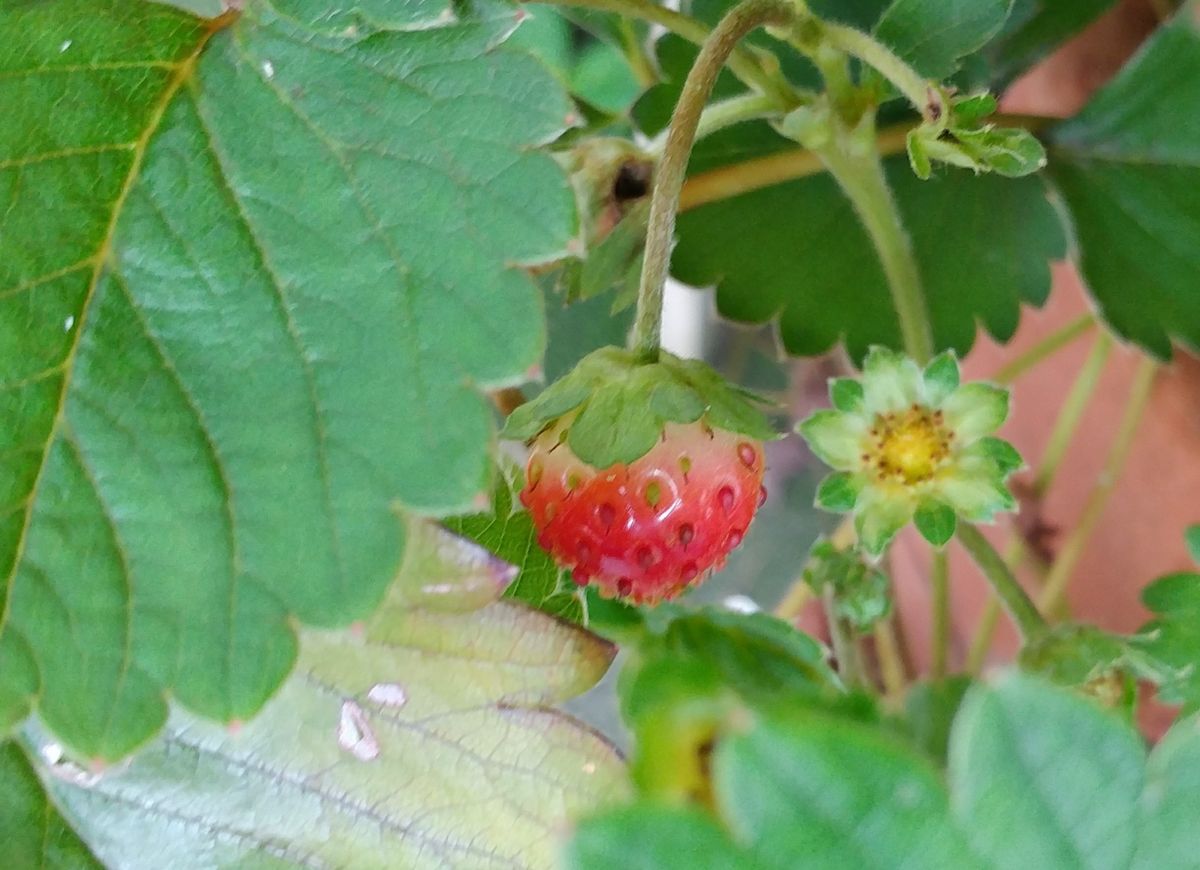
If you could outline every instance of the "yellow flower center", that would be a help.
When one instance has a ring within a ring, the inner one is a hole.
[[[916,404],[904,411],[877,415],[871,430],[862,460],[872,468],[880,482],[888,481],[912,485],[929,480],[949,454],[953,433],[945,427],[941,411],[932,411]]]

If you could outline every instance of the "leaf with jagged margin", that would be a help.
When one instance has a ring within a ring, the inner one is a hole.
[[[570,108],[559,84],[530,56],[498,45],[515,23],[513,8],[486,0],[454,7],[446,0],[362,0],[349,12],[328,0],[251,0],[241,17],[206,26],[163,5],[125,0],[54,0],[0,9],[0,215],[0,456],[0,655],[0,722],[20,717],[30,669],[9,669],[7,660],[28,653],[41,676],[40,713],[62,739],[87,756],[115,759],[149,738],[166,718],[165,693],[197,713],[226,720],[251,716],[281,683],[296,656],[292,620],[330,626],[359,618],[378,601],[401,556],[404,538],[391,510],[397,503],[433,513],[466,508],[487,484],[493,417],[479,388],[517,382],[541,354],[544,337],[539,292],[514,264],[559,255],[576,229],[570,193],[558,165],[532,147],[559,134]]]
[[[522,486],[522,475],[517,467],[508,467],[499,475],[493,490],[491,510],[482,513],[449,518],[445,522],[446,528],[477,543],[518,570],[515,580],[504,593],[509,597],[573,622],[582,622],[586,616],[582,594],[572,581],[570,571],[559,566],[550,555],[537,544],[537,534],[529,513],[520,506],[515,496]]]
[[[823,173],[703,205],[681,214],[678,221],[679,242],[673,255],[672,272],[677,278],[696,286],[716,285],[718,311],[735,320],[758,323],[777,319],[785,350],[795,355],[823,353],[840,340],[857,359],[873,344],[901,348],[899,327],[882,269],[852,208],[830,176]],[[916,180],[903,157],[891,157],[884,163],[920,266],[936,349],[966,353],[973,345],[978,324],[1001,342],[1015,334],[1023,304],[1042,305],[1050,291],[1050,261],[1065,254],[1065,239],[1060,220],[1039,178],[1007,179],[949,170],[928,181]],[[697,173],[722,166],[734,150],[716,141],[711,153],[720,159],[699,164]],[[779,154],[779,145],[759,142],[758,154]]]
[[[357,631],[305,631],[298,668],[255,720],[231,730],[176,709],[164,734],[124,766],[99,775],[59,758],[57,746],[38,739],[47,786],[102,861],[131,870],[189,870],[216,866],[447,867],[548,867],[570,820],[624,795],[625,776],[621,759],[607,740],[549,705],[588,689],[605,673],[615,652],[614,646],[579,628],[507,600],[457,612],[412,607],[411,590],[399,581],[381,610]],[[466,551],[468,570],[490,577],[497,565]],[[443,542],[434,553],[478,550]]]
[[[1200,234],[1200,116],[1192,108],[1200,104],[1200,28],[1185,10],[1175,22],[1163,27],[1107,86],[1097,93],[1079,114],[1049,130],[1051,176],[1066,203],[1074,226],[1079,266],[1100,314],[1115,331],[1163,360],[1171,356],[1173,338],[1200,349]]]
[[[54,868],[58,870],[100,869],[101,865],[63,819],[58,810],[50,801],[22,748],[16,742],[0,742],[0,857],[7,868]]]

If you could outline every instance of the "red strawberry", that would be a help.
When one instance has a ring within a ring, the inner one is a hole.
[[[599,470],[578,459],[566,441],[570,414],[542,431],[533,441],[521,501],[528,508],[538,531],[538,543],[563,565],[571,568],[577,584],[596,583],[604,594],[646,604],[671,598],[702,578],[710,568],[722,566],[728,553],[738,546],[766,493],[762,485],[764,462],[762,445],[751,437],[709,427],[704,423],[665,423],[660,441],[636,461]]]

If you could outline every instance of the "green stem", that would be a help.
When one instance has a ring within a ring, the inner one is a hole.
[[[1045,449],[1033,483],[1033,494],[1036,499],[1042,499],[1050,487],[1089,402],[1096,388],[1113,343],[1108,333],[1101,330],[1062,407]]]
[[[615,13],[625,19],[640,19],[660,26],[697,45],[703,45],[712,31],[704,24],[688,16],[649,0],[547,0],[553,5],[592,9]],[[735,48],[727,59],[729,70],[744,83],[764,93],[773,95],[778,98],[781,104],[786,104],[791,97],[790,88],[782,78],[767,71],[752,53],[742,48]]]
[[[981,570],[1004,607],[1016,625],[1026,643],[1039,637],[1047,631],[1047,624],[1032,601],[1021,586],[1000,555],[982,533],[973,524],[959,523],[956,536]]]
[[[656,82],[658,77],[652,64],[647,57],[641,41],[634,28],[632,21],[628,18],[619,18],[618,32],[622,45],[622,50],[638,83],[644,88],[648,88]]]
[[[836,137],[830,145],[818,150],[821,158],[854,206],[874,245],[883,267],[899,322],[903,343],[908,354],[922,365],[933,356],[933,342],[918,267],[909,238],[886,180],[880,158],[874,146],[874,128],[870,123],[870,140],[860,141],[861,130],[847,136]]]
[[[786,110],[775,97],[757,93],[750,93],[714,103],[705,108],[700,118],[695,138],[699,140],[728,127],[744,122],[771,116]],[[652,154],[661,154],[665,147],[667,137],[665,133],[650,145],[647,150]]]
[[[828,584],[823,588],[822,599],[831,644],[839,673],[848,687],[857,687],[863,682],[856,649],[846,630],[844,623],[837,613],[836,596],[832,584]]]
[[[940,91],[888,48],[869,35],[854,28],[825,21],[821,27],[825,43],[856,58],[876,70],[893,84],[913,105],[926,121],[936,122],[942,119],[944,112]]]
[[[948,578],[948,559],[945,550],[936,550],[932,556],[931,584],[933,594],[932,607],[932,649],[931,676],[935,679],[940,679],[946,675],[949,643],[950,607],[950,594]]]
[[[987,601],[983,612],[980,618],[966,658],[965,672],[977,676],[981,671],[995,635],[1001,610],[998,598],[991,596]],[[1009,541],[1003,558],[1011,571],[1015,571],[1025,556],[1025,547],[1020,536],[1013,536]]]
[[[1090,330],[1096,325],[1095,317],[1089,313],[1081,316],[1045,338],[1008,363],[994,374],[993,380],[1002,384],[1010,384],[1027,371]]]
[[[639,357],[647,362],[657,360],[660,344],[662,299],[674,237],[675,219],[688,162],[702,113],[721,69],[742,38],[757,27],[770,23],[787,24],[794,14],[794,7],[785,0],[743,0],[726,15],[705,41],[685,81],[672,116],[662,157],[656,170],[648,223],[646,245],[633,334],[633,346]]]
[[[1125,411],[1104,466],[1087,500],[1081,517],[1060,550],[1048,574],[1039,600],[1045,612],[1053,611],[1062,600],[1075,567],[1102,514],[1131,449],[1136,432],[1151,394],[1157,367],[1154,360],[1145,357],[1139,364]]]

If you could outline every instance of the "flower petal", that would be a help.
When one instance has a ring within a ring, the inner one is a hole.
[[[1007,418],[1009,407],[1009,394],[1006,389],[987,383],[977,382],[963,385],[946,398],[942,405],[945,423],[954,433],[960,444],[969,444],[995,431]]]
[[[935,489],[937,496],[951,506],[961,516],[973,522],[988,521],[998,512],[1015,510],[1015,499],[1005,486],[995,466],[977,465],[971,462],[970,466],[956,468],[952,473],[938,480]]]
[[[860,504],[856,514],[856,531],[864,550],[873,556],[880,556],[894,537],[912,518],[914,506],[910,500],[903,498],[888,498],[868,488],[860,498]]]
[[[873,347],[865,358],[863,371],[864,409],[871,415],[902,409],[922,399],[922,373],[919,367],[909,358],[882,347]]]
[[[811,450],[828,465],[837,471],[855,471],[861,467],[862,444],[868,425],[867,420],[859,415],[830,410],[823,410],[815,413],[799,424],[797,430],[807,442]]]

